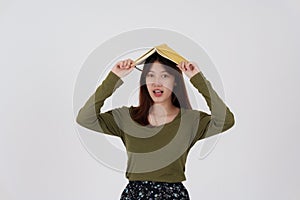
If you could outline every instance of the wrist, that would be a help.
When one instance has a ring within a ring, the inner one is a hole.
[[[123,84],[123,80],[116,74],[112,71],[110,71],[110,72],[107,76],[105,80],[111,84],[115,86],[115,88],[116,88]]]
[[[189,79],[190,79],[195,76],[195,75],[199,73],[199,71],[197,71],[189,75]]]
[[[120,74],[113,70],[111,70],[112,73],[120,78],[122,78],[122,76]]]

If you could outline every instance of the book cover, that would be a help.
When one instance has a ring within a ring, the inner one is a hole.
[[[166,44],[162,44],[157,46],[156,46],[151,49],[147,52],[138,58],[134,61],[135,65],[138,65],[143,64],[146,59],[154,53],[156,52],[160,55],[172,61],[177,64],[178,64],[183,61],[187,61],[185,58],[180,55],[175,51],[172,49]]]

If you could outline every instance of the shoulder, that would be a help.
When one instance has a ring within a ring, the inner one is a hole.
[[[121,115],[128,114],[131,107],[126,106],[122,106],[111,110],[113,113]]]
[[[186,117],[192,120],[198,119],[209,116],[211,115],[205,112],[200,110],[190,109],[182,109],[182,116]]]

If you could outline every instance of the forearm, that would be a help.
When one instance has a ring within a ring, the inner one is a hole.
[[[89,98],[84,105],[79,111],[76,120],[76,122],[82,126],[92,130],[99,131],[103,131],[101,127],[99,122],[100,110],[104,104],[104,102],[107,98],[111,96],[112,94],[123,82],[117,75],[112,72],[110,72],[100,86],[96,89],[95,93],[91,96]]]
[[[228,129],[234,125],[234,115],[212,87],[210,82],[206,79],[202,72],[198,72],[198,73],[191,77],[190,81],[194,86],[202,95],[204,97],[207,104],[211,112],[211,116],[210,127],[214,128],[213,132],[209,133],[212,135],[217,133],[218,132],[222,132]]]

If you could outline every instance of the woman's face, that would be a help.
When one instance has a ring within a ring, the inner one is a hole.
[[[171,101],[171,97],[173,89],[175,82],[175,77],[171,74],[167,72],[163,64],[162,64],[157,61],[155,61],[152,65],[149,72],[146,75],[146,83],[148,91],[154,103],[161,103],[169,101]]]

